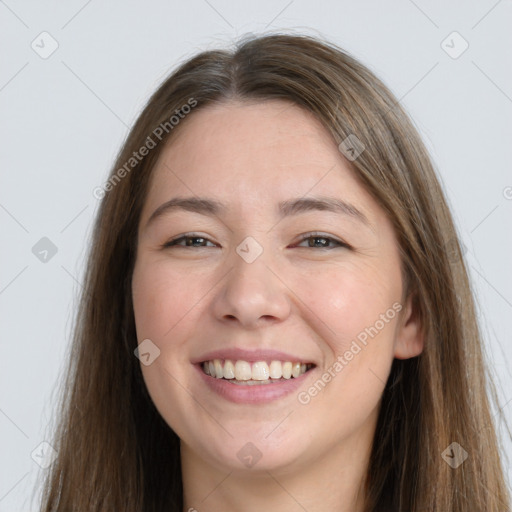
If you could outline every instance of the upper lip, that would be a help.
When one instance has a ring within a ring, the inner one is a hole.
[[[282,361],[299,362],[309,364],[315,364],[310,359],[284,352],[270,349],[250,350],[239,348],[227,348],[208,352],[192,360],[193,364],[201,363],[206,361],[210,361],[215,359],[232,360],[234,361],[241,360],[249,362],[268,361]]]

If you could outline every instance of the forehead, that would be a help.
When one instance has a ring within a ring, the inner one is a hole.
[[[191,114],[179,128],[162,152],[153,173],[147,202],[154,207],[176,195],[216,196],[220,201],[236,208],[247,205],[253,208],[295,197],[310,195],[333,195],[363,204],[366,210],[377,207],[373,200],[356,178],[350,164],[341,154],[333,137],[321,123],[309,112],[289,102],[278,100],[261,102],[228,102],[205,107]]]

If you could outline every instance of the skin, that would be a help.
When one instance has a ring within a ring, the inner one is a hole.
[[[380,400],[393,359],[415,357],[424,348],[418,318],[409,298],[404,299],[397,240],[391,224],[380,207],[360,183],[329,133],[310,113],[281,100],[253,103],[231,101],[199,110],[188,117],[173,136],[156,165],[140,221],[137,255],[132,284],[138,342],[148,338],[160,349],[160,355],[149,366],[141,365],[146,386],[160,414],[181,439],[185,510],[208,511],[362,511],[363,500],[361,489],[375,430]],[[217,395],[204,384],[190,360],[214,349],[236,347],[251,349],[270,348],[300,354],[317,365],[299,391],[307,391],[348,349],[365,327],[372,326],[397,302],[403,309],[367,342],[308,404],[300,403],[296,392],[268,404],[235,404]],[[368,218],[369,226],[349,215],[323,211],[311,211],[279,220],[275,206],[282,200],[321,195],[335,197],[354,205]],[[208,216],[182,210],[170,212],[145,225],[154,210],[177,195],[213,198],[228,205],[227,214]],[[245,262],[235,249],[249,235],[263,247],[263,253],[252,263]],[[316,231],[352,246],[312,247],[299,236]],[[252,468],[245,467],[236,454],[247,442],[252,442],[263,456]],[[203,238],[193,247],[177,246],[161,248],[169,239],[192,232]]]

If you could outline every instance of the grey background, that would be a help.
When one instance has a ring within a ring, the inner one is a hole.
[[[85,1],[47,2],[0,0],[2,61],[0,67],[1,157],[0,220],[2,224],[0,262],[0,304],[2,316],[0,391],[0,512],[37,510],[38,496],[32,497],[37,477],[44,470],[30,457],[38,458],[55,401],[57,385],[63,370],[93,219],[99,204],[91,192],[105,180],[124,137],[150,93],[177,63],[203,49],[227,46],[232,38],[251,32],[286,30],[323,36],[340,45],[371,68],[390,87],[410,113],[429,148],[448,195],[463,243],[477,299],[489,363],[497,377],[500,407],[512,423],[512,378],[509,368],[512,355],[509,319],[512,313],[511,236],[512,190],[511,159],[512,114],[511,49],[512,1],[458,1],[394,0],[390,2],[303,0],[262,1],[194,0],[187,2]],[[512,454],[512,444],[503,436],[505,453]],[[53,255],[47,241],[38,242],[46,236],[58,251]],[[462,53],[464,41],[451,33],[457,31],[470,46]],[[53,44],[59,47],[48,56]]]

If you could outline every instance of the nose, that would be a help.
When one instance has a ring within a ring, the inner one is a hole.
[[[275,267],[270,258],[264,253],[255,260],[249,263],[237,254],[230,260],[232,267],[225,277],[215,298],[214,311],[215,317],[224,322],[237,322],[246,329],[254,329],[268,323],[276,323],[284,320],[289,316],[291,308],[290,292]]]

